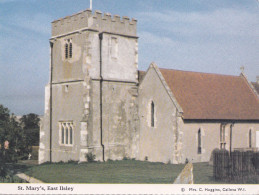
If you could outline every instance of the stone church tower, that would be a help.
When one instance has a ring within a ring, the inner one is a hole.
[[[138,92],[137,88],[138,82],[138,38],[136,34],[136,30],[137,20],[126,17],[121,18],[117,15],[112,16],[106,12],[104,15],[99,11],[91,12],[91,10],[85,10],[77,14],[56,20],[52,22],[52,36],[50,40],[50,48],[51,52],[50,59],[50,81],[45,90],[45,114],[41,124],[40,139],[39,164],[48,161],[54,162],[71,160],[80,161],[85,161],[87,154],[92,154],[96,156],[96,160],[121,159],[125,157],[132,158],[136,158],[138,150],[138,111],[137,100]]]

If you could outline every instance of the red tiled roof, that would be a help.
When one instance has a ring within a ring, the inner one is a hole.
[[[167,84],[170,88],[177,101],[183,110],[183,119],[202,119],[215,120],[219,119],[228,120],[259,120],[259,100],[248,84],[246,79],[242,76],[232,76],[213,74],[183,71],[164,69],[160,69],[161,72]]]

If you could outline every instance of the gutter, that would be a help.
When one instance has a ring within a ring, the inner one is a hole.
[[[102,153],[103,163],[105,160],[105,148],[103,142],[103,129],[102,124],[103,126],[102,121],[102,93],[103,84],[102,69],[102,44],[103,36],[103,32],[101,33],[99,33],[99,37],[100,51],[100,140],[102,148]]]
[[[50,164],[52,161],[52,88],[53,72],[53,42],[50,41],[51,52],[50,71],[50,151],[49,156],[50,154],[49,158],[50,156]]]

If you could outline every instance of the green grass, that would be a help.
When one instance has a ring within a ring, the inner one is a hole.
[[[158,163],[153,163],[145,161],[124,160],[120,161],[97,162],[77,164],[76,162],[64,163],[45,164],[26,167],[23,172],[28,175],[34,177],[47,183],[134,183],[138,184],[151,183],[157,183],[172,184],[185,165],[177,165]],[[215,181],[213,177],[213,167],[207,163],[193,163],[194,184],[239,184],[243,183],[252,184],[259,183],[259,177],[254,177],[244,181]]]
[[[124,160],[122,161],[110,161],[103,163],[102,162],[86,163],[79,164],[75,163],[68,163],[46,164],[31,167],[24,173],[34,177],[47,183],[173,183],[175,179],[181,171],[185,165],[175,165],[159,163],[144,162],[140,161],[128,160]]]
[[[216,181],[214,180],[213,175],[213,166],[206,162],[204,163],[195,163],[194,162],[193,167],[194,183],[197,184],[223,184],[227,182]]]

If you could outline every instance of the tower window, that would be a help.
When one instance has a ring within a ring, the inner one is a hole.
[[[66,59],[71,58],[72,58],[73,51],[72,48],[73,50],[73,46],[71,40],[72,39],[67,39],[65,45],[65,57]]]
[[[199,128],[198,133],[198,154],[201,154],[201,131]]]
[[[66,43],[65,46],[65,57],[67,60],[68,56],[68,43]]]
[[[152,100],[151,105],[151,127],[154,127],[155,123],[154,116],[154,103]]]
[[[72,58],[72,43],[70,41],[69,46],[69,57]]]

